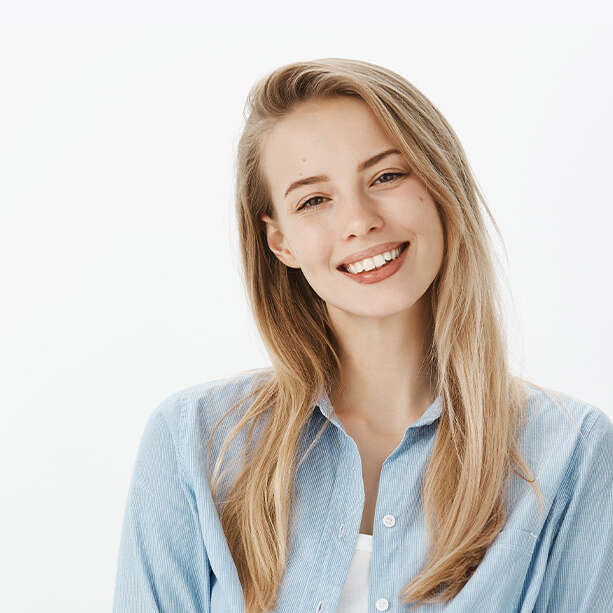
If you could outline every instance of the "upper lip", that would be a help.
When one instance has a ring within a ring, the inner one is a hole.
[[[395,242],[388,242],[379,244],[354,253],[342,260],[337,266],[336,268],[359,261],[365,258],[391,250],[404,244],[409,241],[397,241]]]

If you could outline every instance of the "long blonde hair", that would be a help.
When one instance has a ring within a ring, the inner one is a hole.
[[[516,473],[532,485],[542,513],[542,494],[530,469],[522,460],[517,440],[526,415],[526,380],[508,372],[507,344],[491,244],[478,201],[482,202],[499,235],[500,231],[474,179],[458,137],[437,108],[409,82],[392,71],[370,63],[350,59],[328,58],[289,64],[275,70],[252,87],[247,100],[249,112],[238,145],[236,175],[236,207],[245,290],[259,331],[272,362],[247,398],[256,397],[224,441],[210,480],[215,500],[224,472],[220,473],[223,458],[236,434],[250,423],[243,458],[245,464],[217,509],[243,590],[246,613],[260,613],[274,608],[290,549],[288,529],[294,496],[294,481],[301,433],[312,415],[314,404],[323,388],[331,396],[340,376],[339,344],[331,325],[325,303],[313,290],[300,270],[285,266],[268,248],[262,215],[276,217],[261,165],[261,138],[298,103],[310,99],[353,95],[368,105],[434,199],[444,228],[445,246],[441,271],[428,289],[429,324],[427,349],[424,364],[437,395],[442,396],[442,411],[423,487],[424,511],[431,544],[428,559],[418,575],[401,592],[403,602],[435,603],[451,601],[468,581],[507,520],[504,495],[514,463],[521,471]],[[266,417],[266,426],[249,454],[254,428],[261,417]],[[246,398],[241,398],[219,421],[212,432],[207,452],[207,471],[212,440],[219,424]]]

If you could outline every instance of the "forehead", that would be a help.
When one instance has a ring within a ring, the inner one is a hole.
[[[339,97],[331,99],[303,102],[275,124],[262,141],[262,166],[275,198],[282,198],[285,189],[289,183],[308,174],[332,173],[350,165],[354,171],[358,163],[393,144],[366,103],[357,98]]]

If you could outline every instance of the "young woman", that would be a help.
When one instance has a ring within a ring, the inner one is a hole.
[[[471,173],[463,148],[448,122],[422,93],[396,73],[369,63],[345,59],[328,59],[284,65],[255,85],[249,96],[250,110],[238,148],[237,211],[244,278],[256,322],[273,366],[183,389],[164,400],[148,420],[140,445],[125,512],[114,601],[114,611],[320,613],[412,610],[462,612],[605,612],[613,609],[613,423],[601,409],[561,393],[555,394],[511,373],[491,245],[480,202],[498,229]]]

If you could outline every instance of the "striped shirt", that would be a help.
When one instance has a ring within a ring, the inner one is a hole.
[[[421,605],[416,612],[604,613],[613,611],[613,422],[601,409],[566,395],[558,395],[582,431],[582,440],[569,417],[540,391],[529,385],[529,418],[521,432],[520,449],[543,494],[543,515],[539,521],[537,500],[531,485],[512,472],[507,500],[508,521],[463,589],[449,604]],[[223,379],[217,379],[172,393],[150,414],[142,435],[128,493],[119,548],[113,608],[115,613],[161,612],[168,613],[236,613],[244,611],[242,589],[206,478],[206,449],[212,428],[231,405],[256,385],[258,372],[248,371]],[[338,609],[356,549],[364,504],[364,490],[359,449],[332,411],[329,397],[323,390],[300,440],[300,458],[326,421],[330,422],[297,469],[295,502],[290,524],[294,536],[275,611],[279,613],[333,613]],[[404,433],[402,440],[383,463],[378,488],[364,610],[396,612],[406,610],[398,594],[425,563],[428,545],[421,500],[421,483],[432,450],[442,406],[440,395]],[[211,452],[211,468],[215,463],[223,439],[245,409],[243,404],[222,422],[214,437]],[[240,452],[245,443],[246,427],[233,441],[223,462]]]

